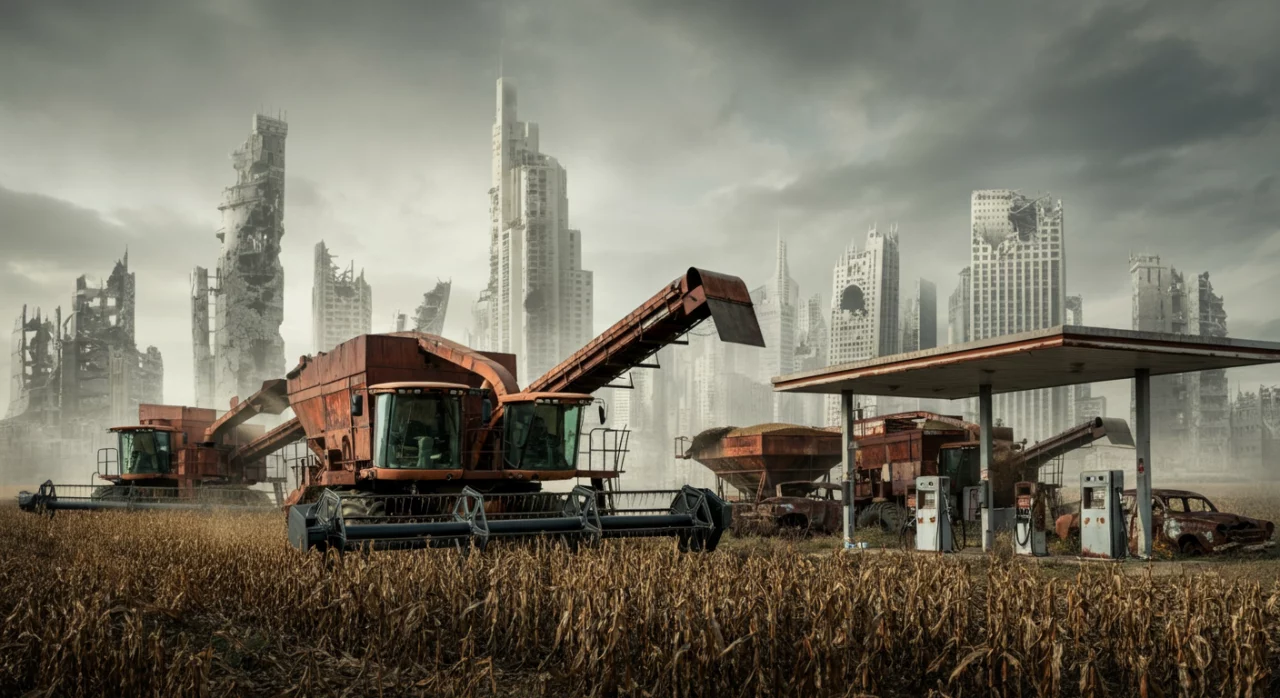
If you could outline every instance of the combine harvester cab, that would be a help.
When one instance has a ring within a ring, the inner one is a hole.
[[[666,536],[678,537],[682,550],[713,551],[731,520],[730,507],[712,491],[688,487],[666,491],[621,491],[615,486],[621,467],[580,467],[584,412],[595,400],[591,393],[610,384],[709,317],[714,318],[722,340],[764,346],[745,284],[736,278],[692,269],[559,365],[521,389],[515,379],[515,356],[474,350],[438,336],[410,332],[356,337],[326,353],[304,358],[289,375],[288,395],[314,457],[288,501],[290,542],[300,549],[398,549],[474,543],[482,547],[491,539],[539,536],[589,543],[606,538]],[[544,491],[546,483],[576,483],[570,491]]]
[[[283,480],[269,475],[260,444],[296,439],[299,433],[294,419],[267,433],[263,427],[243,423],[258,413],[278,414],[288,407],[283,380],[267,381],[258,393],[238,403],[220,417],[211,409],[145,404],[139,406],[139,424],[112,428],[118,446],[99,450],[94,480],[104,484],[56,484],[47,480],[37,491],[19,493],[19,505],[23,510],[51,514],[58,510],[163,510],[200,509],[269,511],[279,505],[266,492],[252,489],[253,484]]]

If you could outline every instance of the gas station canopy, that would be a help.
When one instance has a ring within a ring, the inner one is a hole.
[[[775,391],[838,394],[849,390],[852,394],[925,398],[956,399],[978,396],[980,385],[990,385],[993,394],[1133,378],[1139,369],[1147,369],[1152,376],[1280,362],[1280,343],[1237,339],[1131,331],[1081,326],[1059,326],[1053,328],[883,357],[772,378]]]

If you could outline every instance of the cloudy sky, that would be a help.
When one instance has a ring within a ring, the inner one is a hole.
[[[333,2],[16,0],[0,4],[0,316],[14,317],[23,305],[66,306],[77,274],[105,275],[126,246],[139,283],[137,340],[164,351],[166,402],[192,400],[188,274],[195,265],[214,266],[221,189],[235,179],[228,154],[245,139],[255,110],[286,114],[290,125],[284,249],[287,356],[309,351],[312,248],[319,239],[366,271],[374,287],[375,330],[388,329],[395,309],[410,310],[438,278],[453,278],[455,292],[445,333],[461,338],[475,294],[486,280],[490,133],[499,65],[519,85],[521,118],[541,124],[543,147],[568,169],[572,223],[583,230],[585,266],[595,272],[598,331],[692,264],[739,275],[755,286],[767,277],[778,230],[791,245],[791,270],[805,294],[829,296],[833,258],[875,222],[900,224],[903,284],[924,275],[948,295],[967,260],[969,193],[974,188],[1011,187],[1061,197],[1067,210],[1068,292],[1083,295],[1088,324],[1129,327],[1128,253],[1154,252],[1188,273],[1207,270],[1226,303],[1232,335],[1280,340],[1280,181],[1280,42],[1274,41],[1280,6],[1268,0],[1217,4],[1188,0],[1149,2],[767,2],[763,0],[617,0]],[[1257,369],[1234,374],[1243,385],[1280,381],[1280,370]],[[1126,387],[1114,386],[1115,412],[1128,403]]]

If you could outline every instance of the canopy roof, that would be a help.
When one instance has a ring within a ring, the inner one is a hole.
[[[1229,338],[1142,332],[1080,326],[1060,326],[1052,328],[885,357],[776,377],[772,380],[775,391],[838,394],[847,390],[855,394],[950,399],[978,396],[979,385],[991,384],[993,394],[1130,378],[1141,368],[1148,369],[1152,376],[1280,362],[1280,343]]]

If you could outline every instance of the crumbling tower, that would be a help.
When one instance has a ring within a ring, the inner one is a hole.
[[[197,401],[199,405],[224,408],[234,396],[244,397],[258,390],[264,380],[281,377],[285,372],[284,343],[279,330],[283,320],[283,270],[280,260],[280,244],[283,233],[286,122],[257,113],[248,139],[231,155],[237,175],[236,183],[225,190],[222,206],[223,226],[217,236],[223,244],[213,285],[208,284],[206,271],[197,267],[193,295],[193,341],[196,359]],[[212,334],[212,343],[201,339]]]
[[[370,285],[365,281],[363,269],[357,276],[353,262],[345,269],[339,268],[334,262],[335,258],[321,240],[315,247],[315,262],[312,295],[312,315],[313,349],[317,352],[327,352],[339,344],[353,337],[371,332],[372,320],[372,295]]]
[[[447,281],[438,281],[432,291],[424,293],[422,302],[417,308],[414,315],[414,327],[415,331],[438,335],[442,335],[451,289],[451,280]]]

